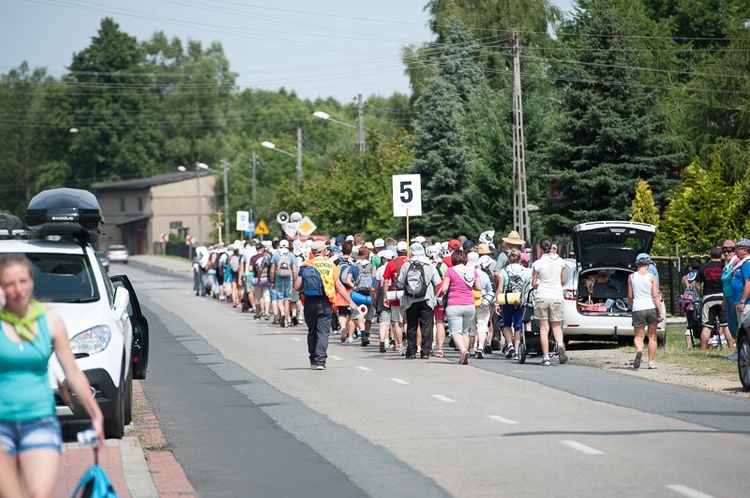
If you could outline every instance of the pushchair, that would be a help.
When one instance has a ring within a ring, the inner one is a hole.
[[[531,288],[531,279],[527,279],[522,295],[523,321],[521,333],[521,340],[517,351],[519,364],[523,364],[528,356],[537,356],[542,354],[540,331],[538,320],[533,317],[534,309],[534,302],[536,295],[536,290]],[[555,342],[551,337],[552,331],[550,328],[547,339],[549,345],[548,350],[550,357],[557,356],[557,352],[555,346]]]
[[[702,317],[703,310],[701,301],[696,292],[696,291],[688,287],[680,297],[680,307],[686,318],[686,329],[690,332],[691,344],[693,348],[699,347],[701,344],[696,344],[696,340],[700,341],[701,332],[703,328]],[[725,341],[721,334],[718,317],[716,317],[711,332],[708,342],[709,347],[718,347],[723,348]]]

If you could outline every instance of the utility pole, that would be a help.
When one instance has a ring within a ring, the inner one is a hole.
[[[302,179],[302,129],[298,127],[297,132],[297,180],[301,185]]]
[[[512,120],[513,132],[512,140],[513,148],[513,185],[514,189],[513,204],[514,217],[513,224],[522,239],[531,245],[530,223],[527,199],[523,123],[520,66],[519,38],[517,29],[511,29],[512,40],[513,74]]]
[[[202,203],[200,187],[200,178],[201,174],[200,169],[200,162],[196,160],[196,186],[197,202],[198,224],[198,228],[197,232],[198,238],[196,246],[202,244]]]
[[[221,162],[223,170],[224,201],[224,215],[226,220],[230,219],[229,215],[228,202],[228,170],[229,164],[226,159],[222,159]],[[229,240],[229,228],[228,223],[225,223],[227,227],[225,233]]]
[[[364,104],[363,99],[361,93],[358,96],[358,135],[359,149],[360,153],[365,153],[365,137],[364,130],[365,132],[364,121]]]
[[[255,151],[252,152],[252,193],[251,197],[253,209],[255,207],[256,203],[257,182],[256,178],[257,166],[257,156]]]

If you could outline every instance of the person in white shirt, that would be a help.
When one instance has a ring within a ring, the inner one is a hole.
[[[568,359],[565,349],[562,330],[563,308],[563,285],[567,279],[564,261],[555,253],[551,253],[552,241],[546,237],[540,241],[539,246],[543,253],[542,257],[532,263],[532,287],[537,290],[534,306],[534,318],[539,321],[541,347],[543,355],[542,365],[550,366],[549,351],[549,331],[551,326],[555,342],[555,347],[558,354],[560,363],[564,364]]]
[[[648,368],[653,369],[657,368],[654,362],[657,345],[657,324],[662,320],[661,299],[658,288],[658,279],[648,270],[653,261],[647,253],[640,253],[636,259],[637,271],[631,274],[628,279],[628,299],[632,313],[632,322],[634,329],[634,342],[637,352],[633,364],[635,370],[640,367],[643,352],[645,328],[648,327]]]

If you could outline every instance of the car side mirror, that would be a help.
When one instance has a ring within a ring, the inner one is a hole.
[[[114,300],[114,309],[117,319],[122,319],[124,314],[126,314],[129,303],[130,297],[129,293],[127,289],[123,287],[117,287],[115,291]]]

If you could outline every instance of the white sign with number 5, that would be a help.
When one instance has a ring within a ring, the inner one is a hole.
[[[422,214],[421,197],[421,176],[417,174],[409,175],[396,175],[392,176],[393,182],[393,205],[394,217],[413,216],[419,216]]]

